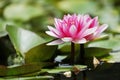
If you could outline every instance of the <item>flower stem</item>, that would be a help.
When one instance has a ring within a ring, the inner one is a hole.
[[[75,45],[72,41],[71,43],[71,53],[70,57],[71,55],[70,60],[71,58],[70,63],[72,65],[74,65],[75,53]]]
[[[79,57],[79,61],[81,65],[85,65],[85,51],[84,44],[80,44],[80,52]],[[86,80],[86,72],[84,71],[82,71],[83,77],[82,75],[82,80]]]
[[[85,51],[84,44],[80,44],[80,50],[79,57],[79,61],[81,65],[85,65]]]
[[[86,80],[86,72],[84,70],[82,73],[82,80]]]

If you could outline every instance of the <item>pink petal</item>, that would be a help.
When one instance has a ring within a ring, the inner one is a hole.
[[[84,33],[83,31],[83,34],[79,35],[80,37],[81,38],[89,35],[94,33],[97,29],[97,27],[95,27],[87,29]]]
[[[70,30],[69,28],[69,32],[73,38],[74,37],[76,36],[77,29],[75,25],[71,25]]]
[[[85,32],[89,27],[93,20],[91,20],[84,26],[82,26],[84,27],[80,29],[82,29],[78,34],[78,36],[82,36],[80,35]]]
[[[48,26],[48,29],[51,31],[57,33],[55,34],[59,34],[59,31],[56,29],[50,26]]]
[[[98,36],[105,30],[107,29],[108,25],[106,24],[104,24],[99,27],[94,35],[97,37]]]
[[[57,39],[59,40],[55,40],[47,44],[48,45],[58,45],[64,43],[61,39]]]
[[[82,15],[79,14],[77,18],[78,21],[80,21]]]
[[[108,27],[108,25],[106,24],[104,24],[100,26],[98,30],[99,34],[100,33],[107,29]]]
[[[87,22],[83,28],[83,31],[87,29],[88,27],[89,29],[89,27],[93,21],[94,20],[89,20],[91,21]]]
[[[82,39],[74,41],[72,42],[79,44],[83,44],[87,42],[88,41],[84,38],[82,38]]]
[[[91,20],[90,14],[89,16],[87,13],[86,17],[86,21],[87,23],[90,19]]]
[[[71,42],[72,40],[72,38],[70,37],[66,37],[62,38],[62,41],[67,42]]]
[[[95,38],[93,34],[89,34],[91,35],[85,36],[85,39],[89,41],[94,39]]]
[[[84,16],[82,15],[81,14],[79,22],[82,29],[84,22]]]
[[[83,19],[87,22],[92,18],[87,14],[85,15],[84,16],[85,19]]]
[[[69,36],[69,31],[68,33],[69,27],[68,28],[67,24],[63,24],[63,29],[62,27],[63,31],[63,35],[65,36]]]
[[[65,14],[63,18],[63,19],[65,23],[68,23],[68,18]]]
[[[62,23],[62,20],[60,19],[55,18],[54,20],[57,26],[58,26],[61,21]]]
[[[54,33],[50,31],[46,31],[45,33],[53,37],[59,38],[58,37],[58,36]]]
[[[91,28],[95,26],[98,26],[98,16],[94,18],[93,19],[93,20],[89,28]]]
[[[54,21],[55,21],[55,25],[56,29],[61,30],[61,24],[62,20],[55,18]]]
[[[55,34],[60,37],[61,36],[60,32],[56,29],[50,26],[48,26],[48,29]]]
[[[49,30],[53,31],[56,30],[56,29],[51,26],[47,26]]]

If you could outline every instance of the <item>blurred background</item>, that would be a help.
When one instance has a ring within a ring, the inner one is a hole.
[[[107,33],[111,35],[117,34],[117,38],[119,38],[120,39],[120,0],[0,0],[0,64],[7,65],[9,65],[5,62],[7,62],[7,58],[9,54],[14,54],[15,52],[15,51],[12,44],[11,43],[8,36],[6,36],[7,34],[5,27],[6,24],[11,24],[18,27],[21,27],[28,30],[32,31],[46,39],[46,38],[48,39],[50,37],[45,34],[46,29],[48,31],[47,26],[50,25],[54,26],[54,18],[61,18],[66,14],[75,14],[73,13],[80,14],[90,14],[92,17],[97,16],[99,17],[100,24],[105,23],[109,25],[109,28],[107,29]],[[4,36],[6,37],[3,37]]]
[[[6,23],[10,24],[14,24],[14,25],[28,29],[38,33],[39,35],[39,32],[45,32],[43,31],[47,30],[47,25],[53,25],[54,19],[55,18],[61,18],[64,16],[62,15],[75,13],[78,14],[89,14],[92,16],[99,16],[100,23],[104,23],[109,24],[109,29],[116,32],[120,32],[120,1],[118,0],[0,0],[0,27],[5,25]],[[2,30],[4,29],[0,29],[0,31]]]

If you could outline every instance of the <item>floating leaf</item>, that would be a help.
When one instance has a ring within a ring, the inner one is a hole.
[[[90,57],[96,56],[97,57],[101,57],[105,55],[108,55],[110,53],[111,49],[107,48],[103,48],[95,46],[91,46],[87,45],[89,46],[85,48],[85,55],[87,58]],[[59,47],[59,48],[61,52],[65,53],[67,53],[65,52],[70,53],[70,44],[66,44]],[[79,45],[75,45],[76,55],[77,57],[79,53]],[[90,44],[92,44],[91,42]],[[93,43],[94,43],[94,42],[93,41]],[[104,44],[105,44],[105,43],[104,42]]]
[[[0,76],[16,76],[30,73],[38,71],[42,70],[41,69],[41,64],[25,64],[25,65],[13,67],[0,66]]]
[[[56,74],[61,72],[70,71],[72,69],[68,68],[60,68],[62,69],[58,68],[54,68],[56,69],[42,69],[45,71],[52,74]]]
[[[22,28],[11,26],[7,26],[6,29],[7,27],[7,31],[10,38],[16,50],[17,51],[23,54],[24,53],[25,53],[32,48],[39,45],[44,43],[45,41],[43,38],[30,31],[22,29]]]
[[[74,65],[74,66],[70,66],[66,67],[68,66],[61,67],[57,67],[53,69],[43,69],[41,70],[45,71],[49,73],[53,73],[57,74],[57,73],[69,71],[73,70],[74,69],[72,68],[76,66],[78,68],[82,70],[82,69],[86,69],[88,67],[84,65]]]
[[[120,48],[120,41],[117,39],[112,39],[110,40],[105,40],[93,42],[89,44],[88,43],[88,47],[98,47],[111,49],[115,50],[119,50]]]
[[[71,48],[70,44],[71,45],[70,43],[65,43],[60,45],[59,44],[59,48],[61,52],[65,52],[63,54],[67,52],[70,52]],[[79,44],[75,44],[75,49],[76,51],[79,50]]]
[[[101,59],[103,60],[101,61],[106,61],[108,63],[120,63],[120,52],[111,52],[109,57]]]
[[[93,59],[94,56],[99,59],[101,60],[101,59],[109,57],[111,55],[109,54],[111,51],[111,49],[102,48],[94,47],[88,47],[90,48],[86,48],[85,51],[85,59],[86,57],[85,62],[89,67],[94,68]]]
[[[55,52],[57,48],[57,46],[47,46],[46,44],[42,44],[40,45],[39,45],[29,50],[25,55],[25,59],[26,63],[37,62],[46,61],[51,59],[55,53]]]
[[[106,56],[109,55],[109,54],[111,50],[112,49],[99,48],[93,47],[89,47],[91,48],[86,48],[85,51],[85,57],[89,58],[92,57],[96,56],[97,57],[101,58]]]
[[[14,78],[9,77],[5,78],[0,78],[0,80],[50,80],[54,78],[55,77],[49,76],[36,76],[34,77],[20,77],[16,78],[18,77]]]

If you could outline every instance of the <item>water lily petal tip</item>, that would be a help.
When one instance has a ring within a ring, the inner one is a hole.
[[[47,45],[58,45],[64,43],[61,39],[56,39],[58,40],[55,40],[51,42],[47,43]]]

